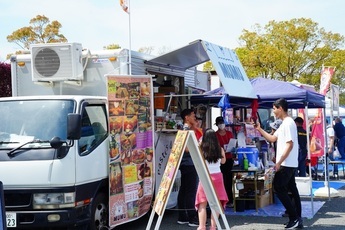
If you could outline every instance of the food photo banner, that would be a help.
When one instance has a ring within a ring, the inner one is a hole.
[[[110,135],[109,154],[109,198],[109,225],[112,227],[138,218],[149,212],[154,190],[154,156],[153,133],[153,99],[152,76],[127,76],[107,75],[108,85],[108,98],[109,120]]]

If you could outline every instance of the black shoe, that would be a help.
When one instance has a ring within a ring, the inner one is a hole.
[[[187,224],[190,222],[187,220],[183,220],[181,219],[180,221],[180,219],[176,222],[181,225]]]
[[[189,220],[188,226],[193,227],[198,227],[199,225],[199,221],[197,217],[194,218],[190,219],[192,220]]]
[[[188,224],[189,222],[188,217],[184,216],[179,216],[177,223],[181,225]]]
[[[295,228],[302,229],[304,228],[303,223],[303,219],[301,218],[299,218],[299,223],[297,227]]]
[[[290,220],[289,222],[285,227],[285,229],[294,229],[298,227],[299,223],[299,219],[295,219],[297,220],[292,220],[294,221]]]
[[[199,221],[189,221],[188,226],[193,227],[198,227],[199,225]]]
[[[303,224],[300,224],[295,228],[299,229],[303,229],[304,228]]]

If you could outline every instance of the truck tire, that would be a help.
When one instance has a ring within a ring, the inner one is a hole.
[[[92,203],[91,212],[91,220],[89,228],[91,230],[103,230],[108,229],[108,203],[106,197],[103,193],[99,193],[95,198]]]

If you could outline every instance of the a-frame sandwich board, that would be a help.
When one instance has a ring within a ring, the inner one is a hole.
[[[171,193],[173,183],[175,180],[182,158],[185,148],[187,147],[190,153],[200,181],[202,184],[213,216],[214,216],[217,223],[217,228],[222,229],[215,213],[219,213],[222,219],[226,229],[230,229],[223,209],[216,193],[203,156],[200,151],[199,144],[196,138],[194,131],[182,131],[178,131],[163,175],[159,188],[157,192],[153,207],[146,230],[150,230],[156,212],[159,216],[154,229],[158,230],[160,226],[169,197]]]

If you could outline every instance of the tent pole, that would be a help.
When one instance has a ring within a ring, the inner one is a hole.
[[[313,196],[312,190],[313,188],[312,177],[311,162],[311,158],[310,149],[311,148],[307,147],[307,153],[309,165],[309,174],[310,189],[311,199],[311,205],[312,215],[314,215],[314,211]],[[306,120],[306,126],[307,142],[307,146],[310,146],[310,134],[309,123],[308,110],[308,106],[307,104],[305,105],[304,114],[305,112],[304,116]]]
[[[323,147],[324,149],[324,155],[325,161],[324,159],[325,178],[324,187],[322,187],[316,190],[315,192],[315,196],[321,197],[325,197],[327,191],[328,198],[330,201],[330,197],[334,197],[339,196],[339,192],[335,189],[330,187],[329,184],[329,173],[328,168],[329,165],[327,153],[328,147],[327,149],[328,143],[327,137],[326,139],[327,134],[326,125],[326,111],[324,107],[323,110],[323,121],[324,127],[323,125],[324,133],[324,143],[325,143]]]

